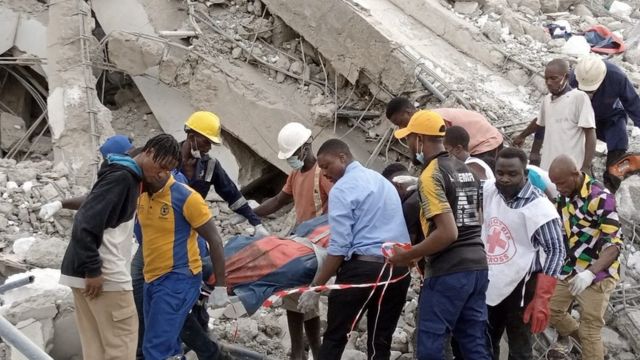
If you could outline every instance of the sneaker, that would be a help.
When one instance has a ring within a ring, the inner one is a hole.
[[[567,337],[559,337],[557,342],[552,345],[547,351],[547,359],[552,360],[562,360],[571,359],[570,354],[573,347],[573,343],[570,337],[566,336]]]

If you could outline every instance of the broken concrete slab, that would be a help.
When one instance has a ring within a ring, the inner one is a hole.
[[[5,151],[7,151],[21,139],[25,136],[26,132],[25,124],[23,119],[6,112],[0,112],[0,148]]]
[[[11,10],[4,8],[0,8],[0,54],[4,53],[12,47],[13,47],[19,19],[19,14]]]
[[[25,262],[30,265],[42,268],[59,268],[62,262],[66,248],[68,244],[66,242],[54,237],[49,238],[37,238],[30,246],[25,255]]]
[[[108,50],[109,54],[109,59],[122,70],[133,76],[143,74],[150,68],[159,65],[162,59],[165,46],[160,42],[142,38],[122,31],[115,31],[110,33]]]
[[[46,342],[44,337],[43,328],[43,324],[33,319],[29,319],[17,324],[16,327],[19,330],[34,344],[41,349],[45,349]],[[11,360],[30,360],[20,353],[16,348],[12,347],[11,352]]]
[[[451,11],[444,7],[436,0],[389,0],[394,4],[404,11],[407,14],[411,14],[414,18],[443,39],[465,54],[480,61],[486,65],[491,67],[501,65],[504,60],[504,56],[493,49],[493,44],[486,41],[478,30],[472,27],[462,19],[455,16]]]

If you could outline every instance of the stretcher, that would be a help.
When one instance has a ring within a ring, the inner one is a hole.
[[[326,256],[326,250],[329,240],[329,227],[326,216],[321,216],[297,225],[290,237],[271,236],[260,238],[241,236],[236,236],[230,239],[224,246],[226,281],[227,288],[231,295],[231,303],[224,312],[227,317],[236,317],[246,314],[251,315],[257,311],[266,299],[278,291],[310,284]]]

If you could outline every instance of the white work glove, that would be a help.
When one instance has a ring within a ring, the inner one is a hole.
[[[44,220],[47,220],[57,213],[58,211],[62,209],[62,205],[61,201],[55,201],[48,203],[41,206],[39,214],[39,217]]]
[[[417,189],[418,179],[418,177],[411,176],[407,175],[401,175],[393,178],[392,181],[393,182],[400,185],[404,185],[407,186],[407,191],[411,191]]]
[[[225,306],[229,304],[230,300],[227,293],[227,288],[220,286],[216,286],[210,294],[208,303],[215,308],[220,308]]]
[[[592,284],[596,276],[594,273],[589,270],[586,270],[581,272],[574,276],[574,278],[569,281],[569,290],[573,296],[577,296]]]
[[[304,313],[309,312],[313,310],[317,307],[321,293],[311,290],[303,292],[299,299],[297,309]]]
[[[229,218],[229,222],[233,225],[237,225],[242,223],[247,220],[246,219],[245,217],[239,214],[234,214]],[[251,199],[247,201],[247,203],[251,208],[252,210],[261,205],[256,201]]]
[[[269,231],[261,224],[254,226],[254,236],[256,237],[263,238],[271,235]]]

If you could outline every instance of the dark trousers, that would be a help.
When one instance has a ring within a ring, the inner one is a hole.
[[[533,358],[532,350],[533,340],[533,336],[530,329],[530,324],[524,324],[523,317],[526,306],[531,300],[535,292],[535,273],[526,284],[525,293],[524,305],[522,306],[523,287],[524,279],[510,295],[497,305],[488,307],[489,315],[489,329],[493,352],[493,360],[498,360],[500,357],[500,341],[506,329],[507,334],[509,351],[509,360],[528,360]]]
[[[199,359],[216,359],[219,355],[219,346],[208,337],[208,324],[209,316],[204,305],[196,304],[186,318],[180,337],[187,347],[195,352]],[[145,327],[143,307],[143,298],[144,278],[143,273],[144,263],[141,246],[132,259],[131,270],[134,299],[139,319],[138,342],[136,356],[136,360],[143,360],[142,344],[144,337]],[[203,279],[207,279],[214,270],[209,257],[202,257],[203,266],[202,273]]]
[[[386,360],[390,358],[390,348],[394,332],[403,308],[410,283],[410,276],[387,287],[378,313],[378,302],[382,293],[383,287],[378,287],[371,299],[366,302],[372,288],[356,288],[333,291],[329,294],[328,301],[327,327],[324,334],[319,354],[319,359],[326,360],[340,360],[347,342],[347,336],[351,326],[360,309],[364,306],[367,313],[367,326],[368,332],[367,345],[368,359],[375,360]],[[384,264],[353,259],[343,263],[338,272],[336,278],[336,284],[359,284],[375,282]],[[393,277],[400,276],[409,270],[405,267],[393,268]],[[387,279],[390,270],[386,270],[381,279]],[[377,327],[374,334],[376,315],[378,315]],[[375,348],[375,357],[372,356]]]
[[[613,151],[608,151],[606,159],[606,167],[603,176],[603,182],[606,187],[613,193],[617,191],[622,181],[617,177],[608,173],[608,168],[621,158],[626,154],[626,150],[611,150]]]
[[[141,245],[134,256],[131,263],[131,271],[132,281],[134,300],[138,316],[139,323],[138,332],[138,338],[136,356],[136,360],[143,360],[144,358],[142,350],[142,346],[144,335],[145,326],[144,325],[143,300],[144,279],[143,272],[144,264]]]
[[[445,358],[445,349],[452,334],[456,340],[460,351],[465,359],[482,360],[490,360],[489,341],[487,331],[487,317],[486,292],[488,285],[488,270],[460,272],[427,278],[423,284],[419,304],[420,317],[418,325],[418,336],[417,359],[422,360],[441,360]]]

